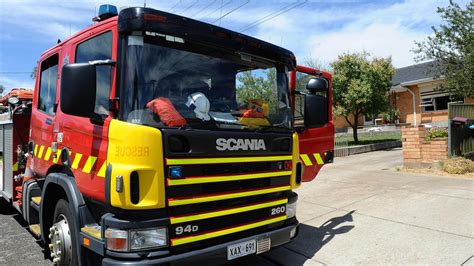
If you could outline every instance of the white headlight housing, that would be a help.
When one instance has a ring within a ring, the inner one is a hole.
[[[292,203],[287,203],[286,206],[286,214],[288,218],[290,218],[295,217],[296,213],[296,201]]]
[[[166,228],[157,228],[159,229],[134,230],[130,231],[130,249],[133,251],[137,250],[148,249],[158,247],[163,247],[167,246],[168,239],[167,238],[167,233]]]

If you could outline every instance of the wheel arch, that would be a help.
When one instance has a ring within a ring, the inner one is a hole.
[[[53,218],[56,204],[59,199],[66,199],[68,202],[72,212],[74,219],[76,219],[76,228],[71,228],[71,230],[75,230],[77,237],[76,242],[77,254],[81,254],[81,246],[79,234],[80,234],[81,218],[79,208],[86,204],[76,184],[74,177],[64,173],[52,172],[47,175],[42,192],[42,199],[40,205],[40,215],[41,237],[44,243],[49,243],[49,238],[47,237],[49,233],[49,229],[53,224]],[[79,265],[81,258],[79,255]]]

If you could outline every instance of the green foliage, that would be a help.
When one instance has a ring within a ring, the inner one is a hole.
[[[437,138],[441,138],[448,137],[448,130],[445,128],[437,127],[435,128],[431,128],[427,130],[427,133],[425,139],[426,141],[430,141],[433,139]]]
[[[388,92],[391,85],[391,80],[395,70],[391,62],[391,58],[375,58],[370,61],[368,52],[345,54],[339,56],[331,65],[334,71],[333,78],[333,96],[334,114],[338,116],[343,116],[353,129],[357,129],[357,122],[360,115],[375,116],[388,108]],[[354,141],[358,143],[357,130],[354,130]],[[351,115],[354,117],[352,123],[349,119]]]
[[[432,27],[433,35],[428,37],[425,41],[416,43],[416,47],[413,51],[417,53],[416,61],[429,60],[435,60],[440,64],[433,64],[432,67],[436,76],[444,76],[446,81],[439,87],[440,90],[448,92],[455,96],[474,97],[474,31],[473,27],[474,23],[474,1],[470,1],[464,9],[451,0],[449,6],[445,7],[438,7],[437,11],[441,16],[443,23],[438,28]]]
[[[382,113],[383,119],[386,121],[390,123],[396,123],[400,116],[400,111],[394,107],[390,107],[387,111]]]
[[[248,100],[259,99],[269,103],[270,108],[275,108],[277,100],[276,77],[276,73],[275,69],[263,71],[263,75],[259,76],[252,71],[246,71],[242,72],[237,75],[237,88],[236,93],[238,103],[245,103],[250,101]]]

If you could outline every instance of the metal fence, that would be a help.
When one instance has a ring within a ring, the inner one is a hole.
[[[349,151],[348,138],[342,137],[335,137],[335,141],[334,148],[335,146],[334,155],[336,157],[342,157],[349,156]]]
[[[449,120],[448,127],[448,146],[449,156],[458,156],[469,155],[474,153],[474,130],[468,127],[469,123],[473,123],[474,119],[474,104],[452,104],[450,103],[448,107],[448,116]],[[466,118],[471,121],[467,123],[453,121],[455,117],[462,118]]]
[[[359,129],[358,133],[358,137],[360,142],[358,145],[363,145],[370,144],[387,141],[392,141],[401,140],[401,132],[399,128],[375,127],[365,129]],[[341,157],[350,156],[349,147],[356,146],[353,140],[353,135],[351,131],[346,133],[336,133],[335,138],[335,157]],[[371,131],[375,129],[377,131]]]

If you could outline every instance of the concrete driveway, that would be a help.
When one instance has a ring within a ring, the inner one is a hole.
[[[395,169],[402,164],[400,148],[395,150],[374,152],[336,159],[334,164],[325,166],[315,181],[303,184],[297,192],[300,196],[297,215],[301,223],[300,234],[294,242],[259,257],[255,256],[245,257],[240,260],[233,261],[227,265],[307,265],[330,264],[427,264],[474,265],[474,180],[457,178],[439,177],[399,172]],[[41,248],[15,218],[14,214],[0,215],[0,264],[28,264],[51,263],[44,259]]]
[[[266,254],[265,258],[277,264],[290,265],[339,264],[427,264],[474,265],[474,180],[457,178],[429,176],[399,172],[395,169],[402,164],[400,148],[389,151],[379,151],[337,159],[334,164],[326,166],[314,182],[304,184],[298,192],[300,197],[297,216],[302,224],[299,237],[293,243]]]

